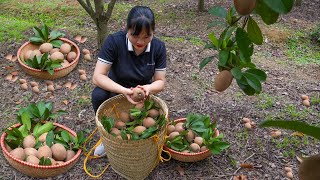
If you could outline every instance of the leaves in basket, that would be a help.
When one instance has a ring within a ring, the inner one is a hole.
[[[105,116],[104,115],[101,119],[101,122],[105,130],[110,133],[110,129],[114,126],[115,123],[113,119],[112,118],[108,118]]]
[[[54,133],[51,129],[51,131],[49,131],[46,137],[46,145],[50,147],[53,145],[54,139]]]
[[[51,161],[49,157],[45,158],[46,157],[41,157],[40,160],[39,165],[49,166],[52,165]]]

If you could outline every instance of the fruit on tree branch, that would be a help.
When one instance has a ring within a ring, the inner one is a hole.
[[[233,77],[230,71],[226,70],[224,70],[220,72],[216,77],[214,83],[215,89],[220,92],[221,92],[227,89],[230,85],[233,79]]]
[[[254,9],[256,5],[256,0],[234,0],[234,5],[236,10],[239,14],[244,16],[250,14]]]

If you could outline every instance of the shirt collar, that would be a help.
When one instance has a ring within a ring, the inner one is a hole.
[[[126,36],[127,45],[128,47],[128,51],[134,51],[133,48],[133,46],[128,37],[128,33]],[[151,42],[149,42],[145,51],[146,52],[150,52],[151,44]]]

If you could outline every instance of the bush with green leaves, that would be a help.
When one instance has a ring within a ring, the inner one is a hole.
[[[52,47],[60,48],[60,46],[64,43],[58,39],[65,36],[65,34],[60,32],[56,30],[50,31],[46,24],[42,24],[44,25],[40,28],[36,27],[33,28],[34,36],[30,37],[29,39],[31,43],[36,44],[50,43],[54,46]]]
[[[263,44],[263,36],[253,14],[260,16],[265,24],[269,25],[277,22],[277,20],[280,14],[285,14],[291,11],[295,0],[251,0],[252,3],[255,3],[251,11],[244,15],[240,15],[237,7],[241,2],[227,10],[222,7],[214,7],[208,11],[209,13],[223,20],[216,20],[209,24],[208,28],[216,26],[223,26],[224,28],[223,32],[218,36],[213,31],[208,35],[210,42],[204,47],[206,48],[213,49],[218,51],[218,67],[219,71],[225,70],[230,71],[232,75],[236,80],[238,86],[242,89],[245,94],[250,95],[258,94],[262,91],[262,87],[261,83],[265,81],[267,77],[265,72],[257,67],[252,61],[252,56],[254,53],[254,46]],[[211,56],[202,60],[200,64],[200,69],[203,69],[207,64],[213,60],[215,56]]]

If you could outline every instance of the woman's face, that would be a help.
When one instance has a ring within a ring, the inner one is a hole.
[[[153,33],[152,31],[150,35],[147,34],[146,30],[142,30],[139,35],[132,35],[132,31],[130,28],[128,31],[128,37],[133,46],[135,50],[142,51],[146,48],[149,42],[151,42],[151,41],[153,37]]]

